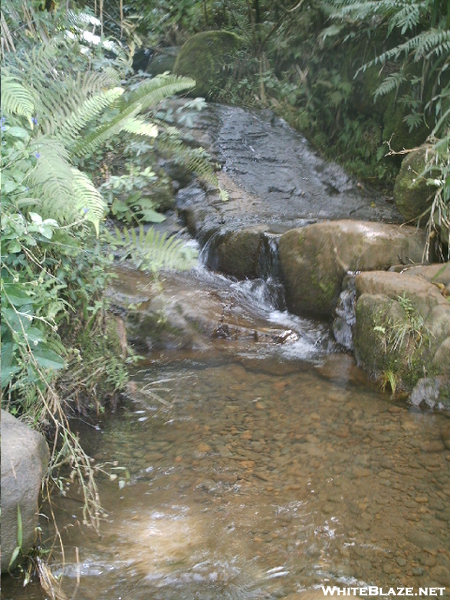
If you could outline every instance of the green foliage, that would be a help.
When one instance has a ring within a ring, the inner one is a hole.
[[[141,224],[138,231],[125,228],[121,231],[116,227],[114,234],[108,235],[108,240],[112,248],[121,249],[123,261],[131,258],[133,263],[143,270],[156,272],[161,270],[180,269],[190,268],[193,264],[194,260],[198,253],[180,240],[173,238],[169,238],[166,233],[161,233],[151,228],[146,231]]]

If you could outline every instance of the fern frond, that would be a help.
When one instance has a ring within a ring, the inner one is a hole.
[[[1,89],[1,105],[3,113],[10,113],[26,117],[30,120],[35,111],[35,107],[33,95],[14,77],[3,74],[2,76]]]
[[[174,237],[168,237],[166,232],[162,233],[151,227],[146,233],[142,225],[137,230],[124,228],[122,232],[116,227],[114,234],[109,234],[109,242],[113,245],[124,248],[127,256],[131,256],[132,260],[139,269],[155,272],[159,270],[184,270],[192,267],[195,259],[197,255],[196,251],[186,245],[185,242]]]
[[[97,94],[85,100],[60,126],[58,132],[58,136],[62,141],[66,140],[70,143],[74,141],[78,136],[79,132],[90,122],[103,112],[106,107],[110,106],[122,95],[124,90],[121,88],[113,88],[113,89]]]
[[[387,94],[395,90],[398,90],[400,86],[406,79],[404,75],[400,72],[396,73],[393,73],[385,78],[384,80],[376,90],[374,95],[375,101],[379,97]]]
[[[75,200],[75,207],[77,212],[82,215],[85,219],[93,224],[97,234],[99,234],[99,226],[100,222],[104,217],[107,210],[107,206],[102,196],[95,187],[89,177],[75,168],[72,168],[73,182],[72,181],[73,192],[73,196]]]
[[[57,135],[60,128],[65,126],[65,132],[68,131],[68,121],[80,110],[80,106],[94,97],[100,98],[106,94],[108,99],[108,91],[118,83],[118,76],[111,69],[106,72],[99,72],[89,71],[83,74],[72,75],[58,70],[56,45],[50,42],[21,55],[11,58],[10,70],[12,75],[19,79],[33,96],[37,114],[41,115],[40,125],[46,135]],[[85,108],[87,117],[92,107],[88,103]],[[91,120],[95,117],[95,113],[91,113]],[[95,104],[99,101],[93,100],[91,104]]]
[[[70,219],[69,215],[73,215],[73,196],[72,187],[73,177],[69,163],[69,155],[63,143],[40,136],[33,144],[31,148],[37,157],[36,165],[27,178],[26,182],[30,189],[34,187],[33,195],[40,198],[44,216],[63,215],[63,220]]]
[[[122,99],[122,107],[140,106],[140,111],[145,111],[154,106],[166,98],[171,96],[181,91],[192,89],[195,85],[195,81],[189,78],[172,75],[162,75],[142,84],[135,90]]]
[[[200,177],[208,181],[214,185],[218,185],[217,177],[212,164],[207,153],[203,149],[190,147],[177,137],[163,134],[158,139],[157,149],[162,153],[171,156],[177,161],[185,165],[190,171],[195,173]]]
[[[359,72],[364,71],[371,66],[377,64],[383,64],[390,59],[397,60],[402,54],[406,56],[412,53],[416,62],[424,58],[430,58],[434,55],[439,56],[450,52],[450,31],[442,31],[435,29],[430,29],[381,54],[361,67],[354,76],[359,75]]]
[[[157,137],[158,133],[158,129],[156,125],[146,122],[140,119],[132,118],[127,121],[121,129],[129,133],[140,135],[142,135],[153,138]]]
[[[142,110],[140,105],[134,106],[134,105],[123,110],[108,123],[96,129],[92,132],[84,137],[76,143],[72,150],[74,155],[79,157],[88,155],[113,136],[121,131],[127,124],[131,120]]]

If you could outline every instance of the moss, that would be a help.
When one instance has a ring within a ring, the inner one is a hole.
[[[429,198],[431,194],[430,187],[426,185],[424,180],[417,177],[424,170],[427,153],[430,147],[424,145],[416,151],[408,154],[402,163],[400,171],[396,179],[394,189],[394,200],[399,211],[407,220],[411,220],[415,219],[425,212],[430,206],[431,202]]]
[[[193,94],[211,98],[214,94],[214,90],[223,87],[229,72],[228,66],[233,60],[237,51],[242,44],[242,40],[235,34],[224,31],[211,31],[199,33],[193,36],[184,44],[178,56],[173,69],[175,74],[191,77],[197,81]]]
[[[331,281],[329,281],[325,283],[321,282],[320,281],[319,286],[322,291],[324,295],[324,300],[325,300],[327,304],[331,304],[334,301],[337,294],[336,287]]]

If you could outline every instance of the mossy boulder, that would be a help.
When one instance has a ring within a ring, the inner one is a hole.
[[[388,372],[395,380],[397,385],[409,390],[424,376],[450,376],[450,303],[439,287],[419,276],[390,272],[375,271],[358,274],[355,281],[357,298],[356,307],[356,320],[353,332],[355,354],[358,364],[377,377],[385,377]]]
[[[256,229],[247,229],[234,232],[229,232],[221,237],[216,249],[216,259],[217,263],[215,266],[218,270],[229,275],[235,276],[240,279],[261,277],[264,257],[264,236],[261,230]]]
[[[224,31],[211,31],[195,34],[182,47],[175,63],[173,72],[178,75],[187,76],[196,80],[196,86],[192,93],[198,96],[213,97],[216,89],[223,87],[230,71],[229,67],[242,43],[241,38],[235,34]]]
[[[349,271],[367,271],[387,268],[398,263],[420,262],[425,241],[424,234],[417,232],[415,228],[358,221],[343,220],[315,224],[299,229],[289,231],[281,236],[279,246],[280,261],[286,292],[286,299],[289,310],[296,314],[327,318],[331,318],[335,309],[345,275]]]
[[[420,177],[430,156],[431,148],[427,145],[423,145],[415,151],[408,154],[404,159],[401,166],[400,171],[396,179],[394,189],[394,201],[400,213],[409,221],[415,220],[428,210],[429,210],[432,202],[433,189],[426,185],[425,179]],[[421,220],[426,221],[426,215]]]

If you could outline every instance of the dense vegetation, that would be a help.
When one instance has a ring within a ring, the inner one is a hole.
[[[101,411],[105,397],[113,397],[127,384],[127,363],[136,359],[121,347],[115,317],[110,314],[103,293],[112,276],[115,250],[151,272],[169,263],[183,264],[187,257],[178,241],[125,228],[164,220],[161,212],[171,205],[171,184],[159,168],[155,155],[170,155],[214,183],[214,172],[201,150],[184,146],[173,121],[160,107],[161,101],[175,93],[192,89],[194,81],[170,75],[135,77],[132,68],[133,54],[141,48],[153,48],[144,57],[170,54],[195,33],[219,29],[235,34],[242,41],[224,68],[228,76],[222,87],[211,84],[211,99],[274,109],[282,114],[323,152],[338,159],[360,178],[391,185],[404,151],[428,141],[431,151],[420,177],[428,183],[434,198],[428,217],[429,234],[450,232],[450,5],[444,0],[362,0],[296,1],[183,0],[179,2],[132,0],[125,5],[114,0],[80,8],[49,3],[6,0],[2,6],[2,363],[2,406],[55,433],[59,441],[52,461],[56,467],[68,461],[84,482],[87,515],[94,524],[98,516],[97,496],[89,460],[70,429],[68,415],[94,408]],[[105,226],[106,215],[123,223],[114,233]],[[187,110],[202,107],[195,100]]]

